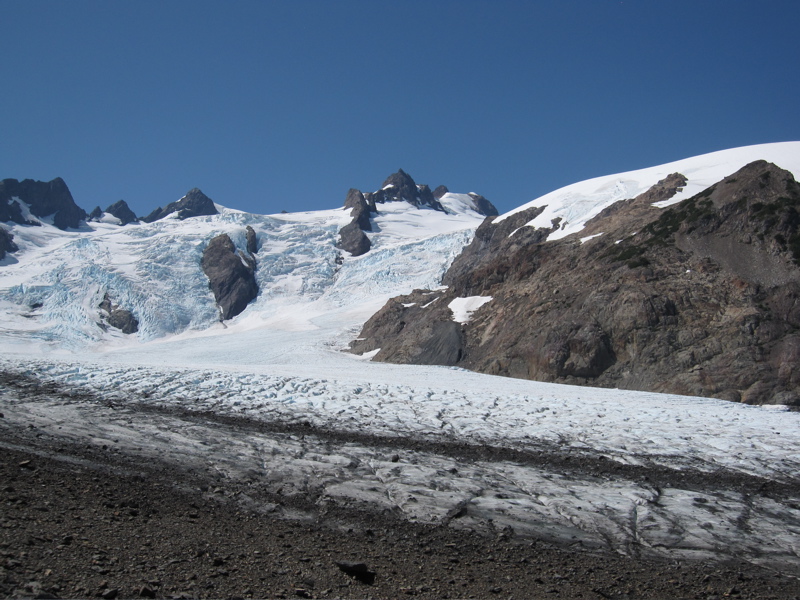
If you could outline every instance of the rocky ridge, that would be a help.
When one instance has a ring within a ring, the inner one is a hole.
[[[433,193],[428,185],[418,185],[409,174],[400,169],[385,180],[381,189],[371,193],[363,193],[359,190],[352,188],[348,191],[343,208],[351,210],[352,221],[340,230],[338,246],[353,256],[361,256],[371,249],[371,243],[365,232],[372,232],[371,215],[378,214],[378,205],[390,202],[406,202],[418,208],[425,208],[443,212],[448,212],[439,200],[450,190],[440,184]],[[474,210],[485,216],[495,216],[499,213],[489,200],[480,195],[471,193]]]
[[[425,207],[444,212],[444,208],[434,196],[428,185],[417,185],[411,176],[400,169],[395,173],[389,176],[384,182],[381,189],[367,195],[367,200],[371,205],[382,204],[388,202],[404,201],[418,207]]]
[[[687,179],[676,172],[640,196],[615,203],[591,220],[580,234],[547,242],[558,221],[550,229],[525,227],[544,207],[529,209],[496,223],[488,219],[477,231],[474,239],[444,276],[445,291],[420,290],[392,300],[367,322],[351,349],[358,353],[380,349],[373,360],[404,363],[455,365],[486,373],[555,382],[715,397],[750,403],[800,404],[800,378],[792,369],[800,355],[800,268],[800,186],[789,172],[762,160],[750,164],[697,195],[668,208],[656,208],[652,203],[670,199]],[[455,322],[450,305],[455,298],[492,297],[464,323]]]
[[[36,181],[29,179],[21,181],[14,179],[5,179],[0,182],[0,221],[17,223],[23,225],[40,225],[39,221],[30,217],[44,218],[52,216],[54,226],[60,229],[75,228],[79,227],[81,221],[87,217],[85,211],[76,205],[72,196],[64,180],[59,177],[48,182]]]

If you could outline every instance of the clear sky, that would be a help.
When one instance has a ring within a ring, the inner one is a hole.
[[[389,174],[402,167],[421,183],[485,195],[503,212],[556,188],[587,178],[654,165],[725,148],[768,142],[800,140],[800,3],[796,0],[523,0],[519,1],[437,0],[152,1],[0,0],[3,27],[0,36],[0,178],[65,179],[79,205],[87,210],[125,199],[139,216],[179,198],[196,186],[220,204],[261,214],[340,207],[349,187],[375,191]]]

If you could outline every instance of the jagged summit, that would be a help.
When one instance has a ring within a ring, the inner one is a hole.
[[[212,200],[207,196],[198,188],[192,188],[184,197],[177,201],[169,204],[164,208],[159,207],[146,216],[141,219],[144,223],[150,223],[162,219],[170,214],[177,213],[177,218],[181,220],[197,216],[206,216],[218,214],[218,211]]]
[[[371,193],[363,194],[373,213],[377,210],[376,205],[392,202],[406,202],[419,208],[426,208],[449,213],[470,210],[485,216],[495,216],[499,213],[492,203],[484,197],[476,193],[462,194],[452,194],[445,185],[440,185],[432,192],[429,186],[424,184],[417,184],[411,176],[401,168],[385,180],[381,189]],[[448,199],[455,202],[456,206],[448,206]]]
[[[381,189],[371,193],[363,193],[359,190],[352,188],[348,191],[344,205],[344,209],[350,209],[351,222],[340,230],[338,246],[353,256],[363,255],[371,249],[371,242],[365,232],[373,232],[372,216],[380,213],[379,205],[387,208],[383,212],[389,211],[387,205],[391,203],[405,204],[418,208],[431,209],[436,212],[430,214],[433,220],[434,214],[451,215],[461,215],[465,214],[493,216],[498,214],[497,210],[487,199],[477,194],[451,194],[445,186],[438,186],[435,194],[428,185],[419,185],[402,168],[385,180]]]
[[[120,200],[107,207],[105,212],[119,219],[122,226],[133,222],[137,222],[139,220],[124,200]]]
[[[438,200],[440,200],[445,194],[449,193],[449,189],[444,185],[439,185],[433,192],[434,197]]]
[[[107,207],[104,212],[98,205],[88,216],[86,221],[93,221],[97,222],[104,221],[112,222],[123,226],[132,223],[138,222],[139,220],[124,200],[120,200]]]
[[[0,182],[0,221],[13,222],[18,224],[37,225],[41,222],[31,217],[46,218],[51,216],[53,225],[59,229],[76,228],[80,227],[80,222],[86,218],[86,212],[76,204],[64,180],[58,177],[48,182],[36,181],[27,178],[21,182],[15,179],[5,179]]]
[[[388,202],[404,201],[418,207],[426,207],[444,212],[444,208],[435,197],[427,185],[417,185],[411,176],[401,169],[400,169],[385,180],[381,189],[366,196],[369,203],[382,204]]]

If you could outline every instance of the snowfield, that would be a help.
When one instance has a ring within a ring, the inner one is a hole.
[[[699,193],[753,161],[765,160],[793,173],[796,179],[800,178],[800,142],[787,142],[743,147],[716,152],[644,169],[595,178],[561,188],[523,205],[499,217],[498,221],[528,208],[546,206],[543,212],[526,226],[550,228],[554,219],[560,219],[560,229],[549,236],[548,240],[556,240],[580,231],[586,222],[617,201],[636,197],[670,174],[680,173],[687,177],[687,185],[671,199],[657,205],[663,207],[672,205]]]
[[[378,206],[370,252],[356,259],[335,248],[338,230],[351,219],[345,210],[261,216],[223,208],[220,215],[125,226],[95,222],[78,231],[61,232],[50,226],[13,228],[19,250],[0,265],[0,366],[19,386],[0,387],[0,432],[32,428],[58,441],[111,446],[143,460],[161,460],[325,502],[392,510],[413,521],[547,539],[565,545],[671,558],[741,559],[800,576],[800,413],[701,398],[556,385],[488,376],[453,368],[388,365],[343,352],[366,320],[390,298],[417,288],[436,288],[449,264],[469,241],[483,218],[471,211],[468,195],[448,194],[443,201],[450,214],[398,204]],[[569,223],[559,234],[571,233],[610,202],[636,195],[671,172],[681,171],[691,180],[683,195],[695,193],[755,158],[765,158],[800,174],[800,142],[738,149],[570,186],[531,203],[550,203],[533,225],[546,226],[558,215]],[[222,324],[199,264],[203,249],[212,236],[225,232],[243,249],[247,224],[256,230],[259,296],[241,315]],[[97,307],[105,294],[137,316],[140,332],[130,336],[100,327]],[[256,434],[214,421],[223,417],[269,424],[271,433]],[[462,322],[489,297],[474,297],[451,304],[455,319]]]

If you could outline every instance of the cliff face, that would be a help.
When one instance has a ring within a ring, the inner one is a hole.
[[[615,203],[590,221],[580,234],[546,242],[551,229],[524,227],[538,209],[516,214],[498,223],[487,221],[444,277],[445,291],[419,291],[391,301],[367,323],[352,349],[359,353],[381,348],[374,359],[392,362],[456,365],[481,372],[553,382],[708,396],[752,403],[800,404],[800,325],[800,187],[790,173],[762,160],[748,165],[698,195],[665,209],[652,204],[672,197],[686,179],[675,173],[638,197]],[[456,298],[492,297],[462,323],[455,321],[450,305]]]

